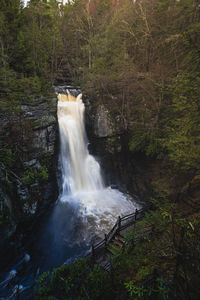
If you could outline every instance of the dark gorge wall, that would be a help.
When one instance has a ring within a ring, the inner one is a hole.
[[[107,184],[116,185],[123,191],[127,191],[138,196],[142,200],[146,201],[150,197],[152,192],[151,181],[152,172],[156,172],[155,161],[148,158],[142,153],[137,153],[133,154],[129,149],[129,145],[130,133],[126,126],[126,123],[119,114],[113,114],[112,109],[109,105],[104,102],[93,102],[88,99],[85,99],[86,111],[85,118],[86,116],[86,128],[90,144],[89,145],[89,151],[99,159],[104,175]]]
[[[50,96],[24,100],[11,110],[1,110],[0,115],[0,179],[0,226],[1,238],[9,237],[15,231],[18,224],[27,221],[40,214],[49,203],[53,202],[57,197],[56,164],[58,131],[57,122],[57,98],[53,95],[48,95]]]

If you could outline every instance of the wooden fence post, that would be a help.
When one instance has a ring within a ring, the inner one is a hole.
[[[105,234],[105,248],[107,245],[107,234]]]
[[[92,257],[94,263],[95,261],[95,249],[93,244],[92,246]]]
[[[120,231],[121,223],[121,217],[119,215],[118,220],[118,228]]]
[[[135,221],[137,218],[138,210],[136,208],[135,213]]]

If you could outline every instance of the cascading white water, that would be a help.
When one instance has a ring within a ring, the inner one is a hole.
[[[87,147],[87,140],[84,123],[84,104],[81,99],[81,94],[76,98],[69,94],[68,96],[59,94],[58,97],[58,116],[61,146],[61,153],[62,185],[62,193],[60,199],[60,201],[69,203],[78,207],[78,211],[88,225],[88,228],[92,227],[92,231],[97,234],[101,233],[103,230],[108,231],[116,220],[117,216],[126,214],[133,211],[138,206],[125,195],[115,189],[107,188],[104,185],[101,174],[100,166],[93,156],[89,154]]]
[[[103,188],[103,184],[100,172],[100,167],[97,161],[89,153],[87,147],[87,140],[85,132],[84,123],[84,105],[79,97],[76,101],[72,101],[58,102],[59,129],[60,127],[61,148],[62,172],[63,178],[63,190],[64,194],[68,191],[72,194],[74,194],[81,191],[90,192],[95,190],[99,190]]]

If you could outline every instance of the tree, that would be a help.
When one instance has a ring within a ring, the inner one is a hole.
[[[173,94],[170,118],[166,127],[166,131],[167,137],[165,141],[165,145],[169,151],[169,155],[173,162],[181,169],[187,170],[189,169],[196,170],[200,170],[200,136],[199,121],[200,117],[199,106],[200,82],[200,73],[184,73],[182,72],[177,75],[172,86],[172,96]]]

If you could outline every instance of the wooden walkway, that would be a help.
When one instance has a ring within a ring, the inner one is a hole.
[[[123,237],[123,235],[126,231],[128,229],[134,228],[134,225],[136,221],[141,219],[144,215],[145,214],[145,210],[144,209],[138,210],[136,209],[134,213],[127,215],[123,217],[118,217],[116,224],[113,227],[108,234],[105,234],[105,238],[98,243],[94,245],[92,245],[92,250],[90,254],[89,255],[91,258],[93,263],[98,263],[102,265],[106,271],[110,271],[111,266],[110,262],[110,258],[111,254],[115,254],[112,248],[112,244],[123,249],[125,245],[125,241]]]

